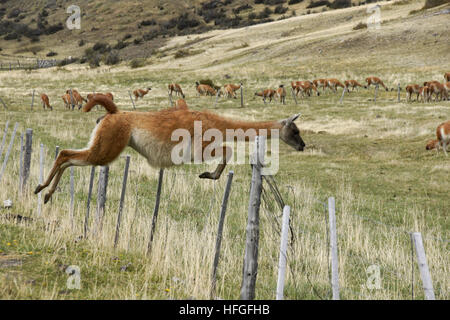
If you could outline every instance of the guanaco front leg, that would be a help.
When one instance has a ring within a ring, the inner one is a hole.
[[[219,179],[226,166],[232,155],[232,150],[229,146],[224,146],[222,149],[222,163],[219,164],[214,172],[205,172],[199,175],[200,178],[205,179],[210,179],[215,180]],[[213,151],[212,154],[213,158],[215,155],[215,151]],[[203,151],[205,147],[204,145],[203,149]]]

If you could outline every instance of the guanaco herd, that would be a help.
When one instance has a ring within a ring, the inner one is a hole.
[[[54,181],[49,191],[45,196],[44,203],[48,202],[55,191],[64,170],[71,166],[106,165],[114,161],[128,145],[147,159],[150,165],[161,168],[169,167],[175,165],[171,158],[173,148],[178,142],[171,139],[172,132],[180,128],[185,129],[193,135],[195,121],[202,121],[202,130],[216,129],[225,134],[228,129],[243,130],[253,129],[254,135],[258,135],[260,130],[265,130],[269,138],[273,129],[279,129],[279,138],[297,151],[303,151],[306,145],[300,135],[300,131],[294,122],[301,114],[297,114],[279,121],[261,121],[255,122],[230,119],[205,111],[190,110],[184,100],[185,96],[179,84],[170,84],[168,88],[170,96],[174,92],[183,98],[176,101],[170,108],[149,112],[121,112],[115,104],[112,92],[87,94],[87,100],[81,96],[77,90],[67,90],[62,98],[66,107],[70,109],[70,104],[77,104],[84,112],[88,112],[96,105],[102,105],[108,113],[98,119],[87,147],[79,150],[66,149],[59,153],[45,182],[34,190],[36,194],[49,186]],[[362,87],[366,88],[371,85],[382,86],[387,92],[388,89],[378,77],[368,77],[364,86],[354,80],[346,80],[343,85],[338,79],[319,79],[312,81],[298,81],[290,83],[296,94],[309,95],[313,92],[320,96],[319,87],[323,93],[327,87],[335,93],[337,87],[350,88]],[[423,88],[413,84],[406,87],[408,98],[414,93],[427,98],[434,93],[442,99],[448,99],[448,94],[450,73],[446,73],[445,78],[448,82],[444,85],[436,81],[425,82]],[[450,144],[450,120],[439,125],[436,130],[437,139],[428,141],[426,145],[427,150],[442,148],[447,157],[447,148]],[[204,172],[198,176],[204,179],[219,179],[232,153],[229,146],[224,146],[221,154],[222,160],[214,172]],[[267,89],[254,94],[272,100],[275,96],[284,104],[286,95],[285,87],[281,84],[277,90]],[[198,95],[217,95],[217,90],[208,85],[196,82],[196,87]],[[228,84],[224,86],[224,91],[228,98],[235,98],[235,93],[241,85]],[[217,157],[214,150],[210,156],[205,156],[205,150],[212,142],[202,142],[202,162]],[[142,98],[151,90],[150,86],[146,90],[140,89],[134,91],[135,99]],[[43,93],[41,96],[43,107],[52,109],[47,95]],[[245,135],[246,142],[253,138],[249,135]]]

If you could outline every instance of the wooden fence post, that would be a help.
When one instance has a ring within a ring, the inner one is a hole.
[[[94,166],[91,167],[91,172],[89,186],[88,196],[87,203],[87,207],[84,225],[84,236],[85,240],[87,238],[88,226],[89,222],[90,206],[91,198],[92,196],[93,186],[95,175],[95,171],[96,167]]]
[[[61,147],[57,146],[56,145],[55,152],[55,158],[54,159],[56,160],[59,153],[59,148]]]
[[[344,96],[347,91],[347,87],[344,87],[341,98],[340,97],[339,103],[342,104]]]
[[[127,154],[124,172],[123,182],[120,200],[119,206],[119,210],[117,219],[115,235],[114,242],[114,249],[115,247],[116,249],[119,238],[120,228],[124,203],[125,197],[126,187],[128,175],[129,166],[130,160],[130,156],[128,155]]]
[[[0,98],[0,102],[1,102],[5,110],[7,110],[7,107],[3,100]]]
[[[20,147],[19,160],[19,194],[22,189],[23,173],[23,158],[24,148],[23,141],[24,135],[22,132],[21,137]]]
[[[400,101],[400,92],[401,88],[400,87],[400,83],[398,83],[397,94],[397,99],[399,103]]]
[[[136,111],[136,107],[133,99],[132,98],[131,92],[129,91],[128,91],[130,99],[132,103],[134,111],[135,109]]]
[[[377,95],[379,86],[378,83],[375,87],[374,102],[376,102]]]
[[[298,104],[296,96],[294,92],[294,90],[291,86],[291,92],[293,99],[295,102],[295,104]]]
[[[6,123],[4,131],[2,140],[2,144],[0,146],[0,159],[1,159],[3,152],[4,147],[6,142],[6,138],[8,130],[9,124],[9,119]]]
[[[74,225],[74,168],[72,165],[70,168],[70,206],[69,210],[70,216],[71,226],[73,229]]]
[[[241,106],[242,107],[244,107],[244,101],[243,90],[243,86],[241,82],[240,90]]]
[[[222,89],[218,89],[217,91],[216,98],[214,105],[214,109],[216,107],[219,97],[221,90]]]
[[[262,175],[261,173],[264,161],[265,145],[265,136],[257,136],[255,139],[255,145],[254,156],[252,161],[253,165],[249,204],[248,209],[248,218],[246,230],[246,240],[244,261],[243,268],[243,278],[241,288],[240,298],[243,300],[253,300],[255,297],[255,288],[258,265],[259,226],[259,213],[261,200],[262,184]]]
[[[332,300],[340,300],[339,289],[338,263],[337,236],[336,226],[335,205],[335,198],[331,196],[328,200],[329,222],[330,234],[331,264],[332,274],[331,278],[332,292]]]
[[[41,142],[40,147],[40,152],[39,171],[39,184],[41,185],[43,184],[44,166],[44,146]],[[38,201],[37,216],[40,217],[41,217],[42,211],[42,192],[39,192],[38,195]]]
[[[95,233],[102,229],[102,225],[105,207],[106,201],[107,189],[109,170],[109,166],[103,166],[100,168],[98,188],[97,205],[96,220]]]
[[[430,272],[428,266],[425,252],[423,244],[422,237],[420,232],[415,232],[411,234],[413,240],[416,251],[417,261],[419,268],[423,286],[426,301],[427,300],[435,300],[435,296],[432,281]]]
[[[28,128],[27,130],[26,128],[25,141],[25,148],[23,162],[23,172],[22,179],[23,179],[21,184],[22,188],[22,192],[23,192],[30,174],[31,157],[32,151],[32,136],[33,132],[32,129]]]
[[[169,100],[170,104],[170,106],[173,106],[172,95],[171,93],[168,93]]]
[[[150,237],[147,249],[147,255],[149,255],[151,251],[152,247],[152,243],[153,241],[154,235],[159,209],[161,192],[163,179],[164,169],[160,169],[157,189],[157,193],[156,197],[154,210],[153,215],[151,228],[150,233]]]
[[[69,89],[70,99],[71,99],[72,111],[74,110],[75,106],[74,102],[73,93],[72,89]]]
[[[216,241],[215,252],[212,275],[211,282],[212,280],[210,298],[214,299],[216,287],[216,281],[217,269],[219,261],[221,244],[225,217],[227,206],[229,196],[234,173],[233,171],[229,171],[225,190],[222,202],[221,210],[219,220],[218,231]]]
[[[32,112],[34,103],[35,90],[33,89],[32,95],[31,110]]]
[[[287,254],[287,246],[289,230],[290,206],[286,205],[283,209],[282,226],[281,240],[279,261],[277,286],[276,295],[276,300],[283,300],[284,296],[284,285],[286,268]]]
[[[9,157],[14,141],[18,125],[18,123],[15,123],[15,124],[8,148],[6,153],[5,156],[2,167],[0,171],[0,182],[1,182]]]

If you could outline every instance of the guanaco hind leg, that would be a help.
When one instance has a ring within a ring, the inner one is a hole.
[[[221,175],[232,155],[232,150],[229,146],[224,146],[222,150],[222,163],[219,164],[214,172],[205,172],[199,175],[200,178],[205,179],[210,179],[215,180],[219,179]],[[215,156],[215,152],[213,150],[212,154],[213,158]],[[206,146],[204,144],[202,152],[204,150]],[[202,159],[205,160],[209,160],[207,159]]]

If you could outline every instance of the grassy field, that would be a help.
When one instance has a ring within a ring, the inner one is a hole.
[[[94,91],[112,91],[120,110],[133,109],[127,91],[150,86],[153,90],[136,104],[141,112],[168,108],[167,83],[181,83],[190,109],[207,110],[230,117],[253,120],[277,120],[301,111],[302,117],[296,122],[307,147],[301,154],[280,142],[280,171],[275,177],[285,202],[292,206],[291,221],[294,242],[289,246],[285,299],[330,299],[326,211],[323,204],[330,195],[336,197],[341,299],[411,299],[412,287],[415,299],[424,299],[415,256],[412,263],[409,231],[421,231],[437,299],[449,299],[449,259],[448,250],[449,216],[450,162],[443,154],[424,150],[427,140],[434,138],[436,126],[450,118],[450,103],[446,101],[428,103],[406,102],[404,89],[398,104],[397,92],[380,90],[375,104],[373,87],[346,94],[343,103],[339,104],[340,93],[326,93],[294,102],[289,92],[286,106],[276,102],[265,104],[253,92],[268,87],[289,86],[290,81],[325,77],[363,81],[368,76],[379,76],[391,88],[433,79],[443,81],[443,73],[450,71],[448,48],[448,14],[432,15],[446,6],[410,15],[410,11],[420,9],[424,4],[413,0],[381,3],[381,29],[352,30],[356,23],[367,20],[366,6],[296,17],[272,23],[234,30],[214,31],[198,36],[186,36],[169,39],[159,56],[149,58],[143,68],[131,69],[125,63],[113,68],[103,66],[95,69],[73,66],[28,72],[18,71],[0,73],[0,96],[9,107],[5,111],[0,104],[0,130],[10,121],[10,133],[15,122],[19,123],[18,133],[33,128],[32,176],[23,195],[18,193],[19,145],[17,137],[0,189],[0,200],[12,199],[13,209],[0,209],[0,298],[10,299],[208,299],[217,224],[226,177],[214,182],[197,179],[198,174],[212,168],[212,164],[182,166],[165,171],[159,219],[152,252],[146,255],[159,169],[150,167],[142,157],[128,147],[124,152],[132,156],[119,246],[114,250],[113,243],[125,160],[121,158],[111,164],[106,209],[102,230],[82,240],[90,171],[88,167],[75,168],[75,197],[74,220],[70,216],[69,173],[65,173],[52,201],[43,207],[42,217],[37,217],[37,197],[32,192],[38,181],[39,144],[45,145],[45,175],[51,167],[56,148],[84,148],[97,118],[105,113],[95,109],[90,113],[65,110],[60,96],[69,88],[76,88],[84,95]],[[235,173],[226,219],[217,282],[217,298],[239,299],[251,172],[248,165],[234,165],[227,168]],[[269,192],[265,190],[261,216],[261,232],[256,299],[275,298],[281,213]],[[221,98],[214,108],[214,97],[195,97],[194,81],[210,77],[217,84],[243,81],[245,106],[241,109],[239,100]],[[368,267],[375,264],[381,268],[381,289],[370,290],[365,287]],[[66,285],[69,275],[63,271],[70,265],[79,266],[81,276],[81,290],[69,290]],[[54,111],[42,110],[39,99],[40,92],[47,92]],[[175,60],[174,56],[179,49],[188,49],[198,54]],[[95,216],[97,183],[94,183],[91,217]],[[18,222],[10,219],[10,214],[31,218]],[[30,112],[32,89],[36,92],[34,107]]]

